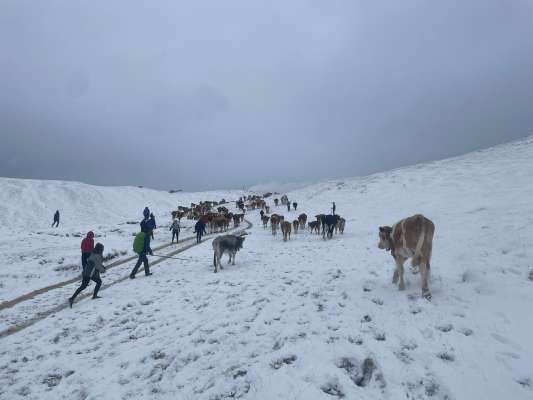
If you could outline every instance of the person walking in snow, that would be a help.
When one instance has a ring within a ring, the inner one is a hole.
[[[84,239],[82,240],[81,245],[81,254],[82,268],[86,268],[87,261],[94,249],[94,233],[91,231],[89,231]]]
[[[151,237],[152,241],[154,239],[154,235],[153,231],[157,228],[156,223],[155,217],[153,213],[150,213],[149,224],[149,226],[151,230]]]
[[[174,237],[176,238],[176,243],[178,243],[180,230],[180,224],[178,219],[174,219],[174,220],[169,230],[172,231],[172,239],[171,243],[173,243]]]
[[[334,201],[332,204],[332,214],[335,215],[336,209],[336,205]]]
[[[293,202],[293,209],[296,211],[298,203],[297,202]]]
[[[194,231],[196,234],[197,243],[200,243],[203,235],[204,234],[206,233],[206,225],[203,221],[203,219],[199,219],[195,225],[195,229]]]
[[[54,227],[55,224],[57,228],[59,225],[60,218],[60,214],[58,210],[56,210],[56,212],[54,214],[52,227]]]
[[[103,255],[104,247],[101,243],[97,243],[87,260],[86,264],[82,272],[82,283],[69,300],[70,307],[72,308],[75,299],[88,285],[92,279],[96,284],[93,294],[92,299],[100,298],[98,292],[102,284],[100,273],[107,271],[103,265]]]
[[[291,204],[289,200],[287,198],[287,207],[289,213],[290,211]]]
[[[150,272],[147,254],[154,255],[150,246],[151,231],[149,223],[146,219],[141,222],[141,232],[144,233],[144,239],[143,243],[142,248],[139,252],[139,256],[136,264],[130,274],[130,279],[134,279],[137,272],[141,264],[144,264],[144,268],[145,276],[149,276],[153,274]]]

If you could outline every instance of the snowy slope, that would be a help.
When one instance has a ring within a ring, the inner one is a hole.
[[[181,192],[172,194],[168,192],[136,187],[107,187],[90,185],[76,182],[48,180],[44,181],[6,178],[0,178],[0,229],[8,232],[33,229],[44,229],[50,227],[56,208],[60,211],[62,225],[69,227],[90,226],[131,219],[137,220],[144,207],[148,206],[155,214],[167,218],[169,211],[175,209],[178,204],[188,206],[192,202],[209,199],[219,201],[225,196],[237,196],[241,191],[218,191],[194,193]]]
[[[189,206],[192,201],[208,200],[235,199],[242,195],[241,191],[217,191],[193,193],[174,193],[134,187],[104,187],[64,181],[46,181],[0,178],[0,250],[4,263],[0,275],[0,302],[12,299],[26,292],[77,276],[80,270],[80,260],[79,247],[81,239],[90,230],[94,231],[96,238],[106,245],[105,253],[120,256],[132,255],[131,247],[132,235],[138,231],[138,223],[142,217],[142,211],[146,205],[155,214],[159,229],[155,235],[155,246],[169,241],[167,228],[170,222],[170,211],[176,209],[178,205]],[[60,211],[61,219],[59,228],[50,228],[56,208]],[[190,234],[193,221],[183,221],[183,234]]]
[[[256,212],[247,216],[255,224],[234,266],[227,266],[217,276],[211,272],[212,249],[209,242],[187,251],[188,261],[167,260],[155,267],[153,277],[129,280],[103,291],[103,300],[85,300],[14,335],[0,340],[0,399],[143,399],[222,399],[226,398],[269,399],[529,399],[533,398],[533,315],[533,282],[528,277],[532,267],[533,199],[533,137],[516,142],[456,158],[363,177],[322,182],[287,193],[290,199],[299,203],[298,212],[274,209],[292,220],[302,211],[311,216],[329,210],[332,200],[347,221],[346,232],[327,241],[306,231],[293,234],[289,243],[261,228]],[[419,276],[406,271],[407,289],[401,293],[391,281],[394,264],[389,254],[377,248],[377,227],[420,212],[436,223],[431,283],[432,302],[421,299]]]

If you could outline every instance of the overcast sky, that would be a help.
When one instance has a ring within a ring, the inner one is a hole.
[[[0,9],[0,176],[74,180],[103,185],[138,185],[189,190],[241,187],[268,181],[311,181],[329,177],[354,176],[454,155],[533,134],[533,2],[528,0],[356,1],[245,0],[239,1],[149,1],[1,0]]]

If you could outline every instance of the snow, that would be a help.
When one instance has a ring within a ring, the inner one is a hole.
[[[0,338],[0,399],[29,399],[215,399],[234,398],[257,399],[479,399],[533,399],[533,318],[531,311],[533,296],[531,236],[533,217],[533,137],[452,159],[356,178],[337,179],[301,187],[287,193],[290,200],[299,202],[297,213],[280,206],[272,210],[294,220],[302,211],[311,216],[328,211],[335,200],[338,213],[347,220],[345,233],[327,241],[306,231],[293,234],[288,242],[262,228],[257,212],[247,213],[247,219],[254,224],[234,265],[225,266],[217,275],[213,272],[210,240],[177,255],[185,260],[166,260],[153,267],[154,276],[121,281],[102,291],[102,300],[82,300],[14,334]],[[9,260],[36,254],[46,248],[46,257],[56,259],[66,253],[78,256],[79,238],[49,236],[53,232],[84,232],[88,226],[102,226],[105,247],[131,246],[129,233],[114,236],[109,232],[119,223],[137,219],[145,204],[154,208],[161,224],[169,222],[165,215],[181,201],[239,197],[239,192],[169,194],[131,188],[100,188],[75,184],[2,179],[3,210],[1,251]],[[391,282],[394,264],[389,253],[377,248],[377,228],[419,212],[436,223],[430,287],[433,297],[431,303],[421,297],[420,276],[406,270],[407,288],[401,292]],[[35,264],[8,262],[9,278],[2,277],[2,299],[10,299],[48,282],[64,280],[65,276],[41,272],[38,279],[25,278],[26,273],[38,274]],[[2,328],[64,302],[77,285],[72,284],[0,312]],[[126,276],[133,265],[129,263],[103,274],[104,285]],[[55,231],[47,226],[55,208],[64,209],[65,225]],[[155,233],[161,244],[168,240],[165,228]]]

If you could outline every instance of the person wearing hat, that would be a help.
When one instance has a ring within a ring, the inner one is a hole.
[[[90,280],[93,280],[96,284],[93,294],[92,299],[100,298],[98,292],[102,284],[102,281],[99,273],[107,271],[103,265],[103,255],[104,247],[101,243],[97,243],[94,247],[93,251],[91,252],[83,269],[82,276],[82,283],[69,300],[70,307],[72,308],[75,299],[89,284]]]

